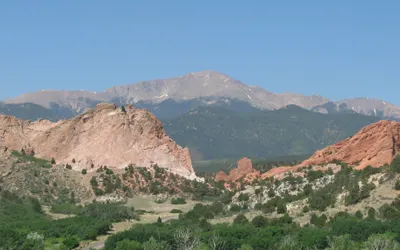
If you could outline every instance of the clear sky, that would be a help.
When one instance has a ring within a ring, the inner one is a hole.
[[[101,91],[114,85],[134,83],[138,81],[177,76],[187,73],[211,69],[224,73],[248,84],[261,86],[272,92],[295,92],[309,95],[319,94],[335,100],[359,96],[379,98],[400,105],[400,0],[337,0],[333,1],[309,0],[256,1],[222,0],[183,1],[173,0],[126,0],[111,1],[107,0],[31,1],[0,1],[0,100],[43,89],[81,89]]]

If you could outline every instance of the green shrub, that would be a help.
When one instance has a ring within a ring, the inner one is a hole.
[[[86,216],[103,220],[105,221],[118,222],[129,219],[138,219],[137,215],[135,212],[133,207],[127,207],[122,205],[116,204],[108,204],[94,203],[85,206],[79,210],[79,216]]]
[[[394,187],[395,190],[400,190],[400,180],[397,180]]]
[[[51,207],[51,212],[53,213],[70,214],[76,214],[78,213],[80,208],[74,204],[68,203],[63,203],[61,204],[53,204]]]
[[[240,246],[241,247],[236,250],[253,250],[254,249],[251,245],[247,244],[244,244]]]
[[[257,188],[255,191],[255,195],[257,196],[261,195],[261,197],[263,193],[263,189],[261,188]]]
[[[361,219],[363,218],[363,215],[361,211],[359,210],[358,209],[354,215],[356,218]]]
[[[173,209],[169,212],[174,213],[179,213],[179,214],[183,213],[183,211],[178,209]]]
[[[303,188],[303,194],[307,197],[311,194],[312,194],[313,191],[312,186],[311,184],[306,184]]]
[[[95,176],[92,176],[91,180],[90,181],[91,186],[93,187],[97,187],[98,185],[98,184],[97,180]]]
[[[232,202],[232,196],[234,196],[230,193],[225,193],[227,194],[222,195],[220,199],[220,200],[222,203],[227,205],[228,204]]]
[[[375,209],[371,207],[371,208],[368,209],[368,211],[367,218],[370,219],[375,219],[376,214],[376,210]]]
[[[170,250],[173,248],[167,243],[169,242],[163,241],[157,241],[152,235],[149,240],[143,243],[143,248],[147,250]]]
[[[396,156],[390,165],[390,169],[394,172],[396,173],[400,173],[400,156]]]
[[[310,209],[323,211],[328,207],[336,203],[336,191],[335,193],[336,188],[336,184],[331,183],[324,187],[314,192],[309,198],[309,207]]]
[[[257,215],[259,216],[254,217],[251,223],[256,227],[264,227],[268,224],[268,220],[263,216],[261,215]]]
[[[63,240],[62,244],[68,249],[73,249],[79,246],[79,242],[75,237],[71,237],[69,238],[65,238],[67,239]]]
[[[312,224],[319,227],[323,227],[325,224],[327,220],[327,216],[324,214],[320,215],[322,216],[317,216],[316,214],[312,214],[310,221],[310,224]]]
[[[267,195],[269,195],[267,196],[271,198],[275,197],[275,192],[273,188],[270,188],[268,191]]]
[[[361,201],[361,200],[369,197],[371,190],[373,190],[375,188],[374,184],[370,183],[363,183],[363,185],[361,189],[359,188],[358,183],[355,183],[353,187],[349,190],[349,194],[346,196],[345,201],[345,205],[352,205],[357,203]]]
[[[311,170],[307,172],[307,178],[309,182],[313,182],[318,179],[323,177],[324,176],[324,172],[320,170],[315,171]]]
[[[96,187],[97,188],[93,188],[94,193],[96,196],[100,196],[104,194],[104,191]]]
[[[82,169],[81,173],[84,175],[86,175],[87,174],[87,170],[86,169]]]
[[[381,168],[375,168],[369,165],[370,166],[368,166],[361,171],[360,172],[361,178],[364,179],[368,179],[370,176],[378,173],[381,172]]]
[[[249,222],[247,218],[244,214],[238,214],[235,218],[233,223],[236,224],[247,224]]]
[[[143,250],[142,244],[139,242],[132,240],[125,239],[117,243],[115,250]]]
[[[238,201],[240,202],[244,201],[248,201],[249,199],[249,194],[245,193],[240,193],[238,197]]]
[[[175,204],[173,205],[180,204],[186,204],[186,202],[184,198],[179,197],[177,198],[172,198],[171,200],[171,204]]]
[[[224,209],[224,207],[222,203],[217,201],[215,202],[213,202],[210,206],[209,208],[213,213],[214,214],[216,215],[222,213]]]
[[[241,207],[240,206],[236,204],[232,204],[230,208],[230,211],[234,212],[238,212],[241,211]]]
[[[286,205],[285,203],[281,202],[279,204],[278,202],[277,208],[277,212],[278,214],[282,214],[286,213],[287,210]]]

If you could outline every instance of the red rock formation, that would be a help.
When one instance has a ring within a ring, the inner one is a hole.
[[[234,182],[242,178],[252,175],[252,178],[255,178],[260,175],[260,172],[253,169],[252,163],[250,159],[246,158],[243,158],[238,161],[238,167],[230,171],[229,175],[227,175],[223,172],[222,171],[218,172],[215,178],[216,181],[222,181],[220,180],[227,182],[231,181]]]
[[[365,127],[352,137],[346,139],[336,144],[315,152],[311,157],[299,165],[302,166],[320,164],[331,162],[336,159],[349,164],[359,169],[362,169],[370,165],[374,167],[379,167],[385,164],[390,164],[395,156],[399,153],[400,147],[400,123],[398,122],[383,120]]]
[[[272,169],[262,175],[262,178],[276,176],[289,171],[295,171],[299,168],[311,165],[319,165],[329,163],[335,160],[338,160],[346,163],[358,169],[362,169],[370,165],[373,167],[379,167],[391,163],[394,157],[400,153],[400,123],[393,121],[383,120],[367,126],[361,129],[358,133],[353,136],[321,150],[316,151],[311,157],[295,167],[280,167]]]
[[[297,169],[294,167],[289,167],[283,166],[281,167],[273,168],[266,172],[261,175],[261,178],[264,179],[270,177],[275,177],[289,171],[293,171]]]
[[[33,149],[38,157],[50,159],[54,157],[57,163],[70,164],[76,170],[87,168],[92,164],[96,166],[105,166],[123,168],[130,164],[147,167],[156,164],[161,167],[170,169],[174,173],[185,176],[194,176],[189,150],[183,149],[167,136],[163,129],[160,121],[147,111],[137,109],[131,106],[127,106],[124,111],[111,104],[103,103],[83,114],[69,120],[65,120],[54,123],[47,121],[27,122],[8,116],[0,115],[0,146],[4,146],[12,150]],[[75,164],[71,163],[75,158]]]
[[[222,171],[220,171],[216,174],[215,179],[218,183],[218,181],[222,181],[229,182],[230,180],[229,176],[224,172]]]

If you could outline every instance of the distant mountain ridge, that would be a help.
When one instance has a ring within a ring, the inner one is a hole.
[[[322,113],[353,112],[385,118],[393,118],[400,119],[400,107],[380,100],[365,98],[357,98],[338,101],[332,101],[318,95],[308,96],[290,93],[276,94],[259,87],[247,85],[226,75],[209,70],[187,74],[183,76],[147,81],[143,81],[133,84],[121,86],[115,86],[103,92],[45,90],[39,92],[29,93],[4,101],[7,104],[15,104],[32,103],[51,110],[63,118],[67,113],[71,117],[92,108],[97,104],[101,102],[117,103],[121,105],[132,104],[139,107],[143,106],[150,109],[166,105],[175,105],[171,113],[175,113],[177,109],[185,109],[189,106],[193,108],[209,104],[197,100],[213,99],[216,103],[220,100],[233,100],[248,104],[259,109],[275,110],[293,104],[303,108]],[[61,110],[64,115],[60,115]]]
[[[53,109],[49,109],[36,104],[31,103],[13,104],[6,104],[0,102],[0,114],[3,114],[17,117],[21,119],[28,120],[33,120],[44,119],[54,121],[71,117],[74,115],[71,110],[67,109],[58,109],[54,106]]]

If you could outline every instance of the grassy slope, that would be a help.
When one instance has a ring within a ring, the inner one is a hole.
[[[53,166],[46,160],[37,158],[14,151],[9,158],[3,159],[4,157],[0,159],[0,165],[8,166],[6,173],[9,173],[3,176],[0,175],[0,188],[23,195],[30,197],[36,197],[43,203],[51,203],[55,201],[66,202],[71,200],[82,201],[89,199],[91,196],[90,191],[86,187],[82,185],[82,174],[78,172],[64,168],[63,166]],[[0,174],[4,171],[0,168]]]

